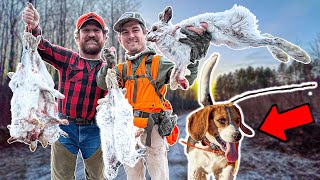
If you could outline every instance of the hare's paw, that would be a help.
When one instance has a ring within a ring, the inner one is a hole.
[[[189,88],[189,83],[187,79],[185,78],[181,78],[183,79],[178,79],[177,81],[180,86],[183,90],[188,90]]]

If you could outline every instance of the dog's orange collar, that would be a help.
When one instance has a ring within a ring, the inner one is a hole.
[[[210,150],[205,148],[198,147],[192,144],[190,144],[184,141],[179,141],[182,143],[190,147],[191,147],[202,150],[204,151],[213,153],[217,154],[221,154],[224,152],[220,153],[222,152],[218,150],[214,150],[209,147],[211,146],[205,145],[207,146],[211,149]]]
[[[205,138],[200,141],[204,144],[202,145],[209,146],[211,149],[210,144],[212,142],[208,142],[206,138]]]

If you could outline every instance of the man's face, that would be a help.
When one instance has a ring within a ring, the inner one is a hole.
[[[143,51],[146,47],[146,42],[145,35],[146,35],[140,25],[137,21],[130,21],[126,23],[125,23],[121,29],[121,31],[119,34],[118,38],[120,43],[126,50],[129,55],[134,55]]]
[[[101,50],[103,47],[106,40],[106,35],[104,35],[102,29],[99,27],[93,24],[88,24],[81,27],[77,41],[79,45],[80,51],[81,51],[86,54],[92,55],[96,55],[101,52]]]

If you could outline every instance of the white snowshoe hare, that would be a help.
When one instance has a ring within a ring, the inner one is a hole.
[[[23,51],[21,61],[18,65],[16,72],[9,72],[8,75],[11,79],[9,86],[13,93],[11,101],[11,110],[12,118],[11,123],[8,127],[11,136],[8,140],[8,143],[12,143],[16,141],[25,143],[29,145],[31,151],[35,151],[39,140],[43,147],[45,147],[49,144],[51,144],[58,139],[60,135],[68,136],[68,135],[59,128],[59,124],[68,124],[68,121],[59,119],[57,109],[57,104],[55,101],[55,97],[60,98],[64,98],[64,95],[54,89],[54,83],[41,58],[37,51],[37,47],[42,36],[34,37],[30,32],[25,32],[23,39]]]
[[[175,62],[175,68],[171,75],[170,84],[171,89],[177,89],[178,84],[184,89],[187,80],[185,79],[184,74],[187,66],[190,62],[190,57],[191,47],[178,41],[181,38],[186,38],[186,36],[180,32],[180,28],[185,28],[189,26],[193,26],[205,30],[201,23],[205,22],[208,25],[207,30],[212,34],[211,44],[218,46],[225,45],[233,49],[242,49],[262,47],[267,47],[274,58],[284,62],[288,62],[289,56],[295,60],[306,64],[310,63],[311,60],[308,54],[298,46],[291,43],[284,39],[267,34],[261,34],[258,28],[256,17],[246,8],[235,4],[232,9],[222,12],[201,14],[182,21],[176,25],[173,25],[170,21],[172,17],[172,7],[166,7],[163,12],[159,14],[159,21],[153,24],[151,31],[147,34],[147,40],[150,41],[155,42],[160,51],[168,58],[174,62]]]
[[[133,110],[127,99],[125,99],[124,92],[118,86],[117,78],[116,73],[113,69],[108,69],[106,79],[108,91],[107,95],[103,98],[98,101],[97,113],[96,117],[97,123],[100,129],[101,139],[101,143],[105,168],[105,173],[108,179],[114,179],[117,175],[118,167],[123,163],[133,167],[140,158],[144,157],[145,150],[144,146],[140,143],[139,138],[135,138],[138,128],[134,126],[133,121]]]

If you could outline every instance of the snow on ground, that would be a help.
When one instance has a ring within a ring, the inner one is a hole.
[[[290,154],[272,149],[261,148],[262,146],[246,138],[242,141],[241,152],[241,163],[237,178],[240,180],[263,179],[281,179],[285,180],[290,179],[303,180],[320,179],[320,159],[310,159],[306,157],[302,157],[296,154]],[[30,152],[28,146],[19,143],[14,145],[9,145],[8,147],[0,146],[0,180],[10,180],[14,179],[25,180],[33,180],[37,179],[42,180],[50,180],[50,147],[46,148],[38,147],[35,153]],[[177,180],[183,180],[187,179],[187,159],[184,153],[184,146],[178,143],[172,147],[168,153],[170,174],[170,179]],[[77,180],[84,180],[84,171],[81,157],[78,157],[76,174]],[[180,139],[186,138],[185,125],[186,114],[180,116],[178,123],[181,132]],[[116,180],[120,180],[126,179],[126,174],[121,166]],[[313,147],[319,149],[320,147]]]
[[[258,150],[258,148],[251,148],[255,145],[247,143],[249,141],[243,141],[242,145],[241,162],[239,171],[236,179],[241,179],[245,180],[250,179],[272,179],[279,180],[277,179],[286,180],[293,180],[291,179],[300,180],[313,180],[320,179],[320,159],[311,159],[305,158],[295,154],[290,154],[276,151],[268,150]]]

